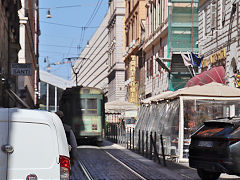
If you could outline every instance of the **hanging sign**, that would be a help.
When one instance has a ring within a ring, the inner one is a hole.
[[[20,76],[32,76],[32,64],[30,63],[12,63],[11,66],[11,75]]]

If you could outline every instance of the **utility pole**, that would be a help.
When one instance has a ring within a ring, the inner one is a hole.
[[[77,76],[80,71],[80,67],[78,70],[79,71],[75,71],[72,65],[72,70],[75,75],[76,85],[77,88]]]

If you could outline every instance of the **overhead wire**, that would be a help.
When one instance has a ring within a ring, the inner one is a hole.
[[[84,39],[86,28],[87,27],[91,24],[97,13],[101,5],[103,0],[98,0],[97,4],[93,11],[93,12],[90,17],[86,24],[82,29],[80,37],[79,46],[81,47],[84,40]]]

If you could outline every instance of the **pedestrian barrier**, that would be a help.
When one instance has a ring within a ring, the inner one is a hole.
[[[150,132],[142,130],[135,131],[134,127],[129,129],[131,130],[127,131],[126,131],[124,126],[120,124],[116,124],[112,123],[113,124],[107,124],[106,129],[106,138],[110,141],[114,143],[117,143],[121,145],[126,147],[128,149],[140,154],[145,157],[158,162],[160,164],[161,164],[161,160],[159,159],[162,159],[164,167],[165,165],[166,167],[166,157],[165,153],[164,140],[162,135],[161,134],[157,134],[157,132]]]

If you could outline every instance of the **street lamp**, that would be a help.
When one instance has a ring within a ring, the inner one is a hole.
[[[47,12],[46,18],[52,18],[51,14],[50,13],[50,7]]]

